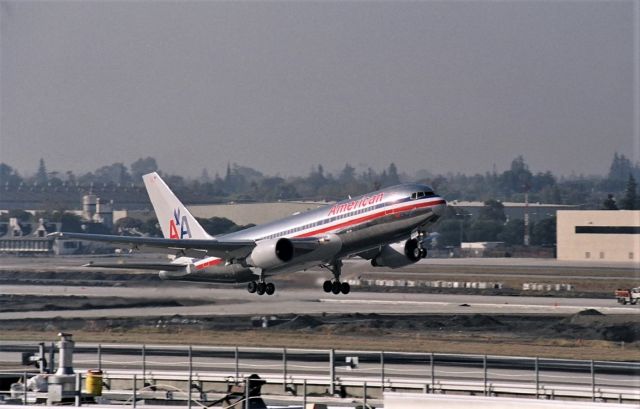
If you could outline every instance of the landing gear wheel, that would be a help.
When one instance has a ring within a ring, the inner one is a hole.
[[[323,284],[323,289],[325,293],[330,293],[332,290],[332,283],[330,280],[326,280]]]
[[[254,281],[252,281],[248,283],[247,288],[248,292],[251,293],[255,293],[257,289],[257,283]]]
[[[341,283],[338,281],[334,281],[332,284],[331,292],[336,295],[340,293],[341,291]]]
[[[265,294],[266,290],[266,286],[265,283],[261,282],[257,284],[257,293],[258,295],[262,295]]]
[[[347,294],[350,292],[350,284],[346,282],[342,282],[340,285],[340,289],[342,293],[346,295]]]
[[[416,247],[412,250],[412,254],[414,258],[414,259],[418,259],[422,258],[422,249],[418,247]]]
[[[420,248],[420,258],[426,258],[427,254],[427,250],[423,248]]]
[[[336,295],[341,292],[341,284],[340,279],[342,263],[341,259],[337,259],[329,264],[324,264],[320,266],[327,269],[333,274],[334,278],[333,280],[328,280],[323,283],[323,290],[327,293],[331,292]]]
[[[273,295],[275,291],[275,285],[272,283],[267,283],[266,286],[265,291],[267,295]]]

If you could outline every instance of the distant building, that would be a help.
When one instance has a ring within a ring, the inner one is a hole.
[[[100,223],[109,228],[113,227],[114,219],[113,201],[106,203],[101,202],[101,199],[94,194],[88,194],[82,197],[82,218],[89,221]]]
[[[0,224],[0,253],[31,254],[53,254],[60,255],[77,253],[83,249],[82,243],[77,240],[60,239],[48,237],[48,234],[60,231],[61,223],[53,223],[40,219],[38,223],[21,223],[15,218],[10,218],[9,223]],[[82,211],[75,211],[69,212],[78,215],[87,222],[100,223],[109,228],[113,227],[114,220],[113,201],[104,204],[96,195],[89,194],[82,197]],[[34,216],[42,210],[25,210]],[[0,210],[0,214],[9,212],[7,210]],[[97,243],[94,247],[100,247]]]
[[[505,216],[508,220],[517,219],[524,220],[524,213],[528,212],[530,221],[537,221],[555,216],[558,211],[565,210],[576,210],[580,209],[580,205],[572,205],[536,203],[505,202],[501,202],[504,207]],[[455,200],[448,202],[448,206],[458,207],[463,209],[474,217],[478,215],[481,209],[485,207],[484,202],[480,201],[459,201]]]
[[[506,247],[504,242],[461,242],[461,256],[466,257],[477,257],[492,256],[494,257],[499,256],[501,257],[505,255],[505,251]]]
[[[25,254],[54,254],[59,255],[76,253],[80,248],[80,242],[76,240],[59,240],[47,235],[60,230],[60,223],[51,223],[41,219],[35,224],[19,222],[17,218],[10,218],[8,223],[4,223],[6,228],[1,228],[5,233],[0,236],[0,253]]]
[[[562,260],[600,261],[621,262],[640,262],[640,211],[618,210],[595,210],[591,211],[559,211],[557,219],[557,259]]]

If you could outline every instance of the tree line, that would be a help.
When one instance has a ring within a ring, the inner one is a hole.
[[[400,171],[393,162],[379,172],[370,168],[359,171],[348,163],[336,174],[324,170],[322,165],[313,166],[307,175],[286,177],[267,175],[255,169],[233,163],[228,164],[224,175],[210,176],[208,170],[204,169],[198,178],[188,178],[163,172],[153,157],[140,158],[127,166],[120,162],[102,166],[91,172],[76,176],[72,171],[60,172],[49,172],[42,158],[33,176],[22,176],[8,164],[0,162],[0,190],[5,196],[23,191],[63,192],[70,189],[80,190],[88,193],[90,189],[111,191],[117,193],[143,191],[142,175],[154,171],[160,173],[172,189],[185,197],[185,201],[204,202],[296,200],[336,200],[404,182],[413,181],[429,184],[449,201],[458,200],[486,201],[491,200],[523,202],[526,194],[531,202],[580,205],[587,209],[640,209],[637,194],[637,181],[640,176],[640,164],[634,163],[623,154],[615,153],[608,174],[604,176],[557,176],[548,171],[533,173],[521,155],[513,159],[509,168],[502,172],[493,171],[471,175],[459,173],[434,174],[422,169],[413,175]]]
[[[523,244],[524,220],[505,218],[503,201],[523,202],[526,194],[530,202],[577,205],[584,209],[640,209],[636,181],[640,176],[640,164],[631,162],[624,154],[615,153],[607,176],[556,176],[550,172],[532,172],[521,155],[513,159],[508,169],[502,172],[493,171],[482,174],[468,175],[457,173],[435,174],[422,170],[413,175],[402,172],[392,163],[380,171],[371,169],[359,170],[349,164],[335,174],[324,170],[322,165],[314,165],[307,175],[286,177],[266,175],[255,169],[233,163],[228,164],[224,175],[210,176],[205,168],[198,178],[187,178],[162,172],[153,157],[141,158],[127,166],[120,162],[103,166],[79,176],[70,171],[64,173],[48,171],[44,159],[40,161],[33,176],[23,177],[8,164],[0,163],[0,201],[25,197],[45,198],[45,218],[62,222],[64,231],[90,230],[97,233],[107,233],[99,226],[89,226],[64,210],[80,207],[80,201],[68,192],[80,194],[96,192],[105,200],[114,200],[115,204],[129,203],[133,197],[147,205],[141,175],[154,171],[160,173],[168,184],[185,203],[208,203],[238,201],[319,200],[338,200],[408,181],[414,181],[429,184],[451,203],[445,216],[435,229],[439,234],[439,246],[456,246],[462,241],[502,241],[511,245]],[[529,224],[531,245],[555,245],[555,218],[550,217]],[[117,222],[112,232],[156,235],[160,234],[156,220],[145,222],[127,219]],[[225,219],[213,218],[200,220],[211,234],[218,234],[242,228]],[[455,201],[482,201],[486,205],[480,213],[471,217],[451,202]],[[9,217],[5,214],[0,221]]]

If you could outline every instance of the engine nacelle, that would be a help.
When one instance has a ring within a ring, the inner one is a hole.
[[[246,260],[249,265],[264,269],[269,269],[286,263],[292,260],[294,253],[294,247],[291,241],[286,238],[281,238],[277,239],[265,240],[258,242],[256,246]]]
[[[415,263],[423,258],[423,254],[416,238],[383,246],[378,255],[371,260],[372,267],[383,267],[398,268]]]

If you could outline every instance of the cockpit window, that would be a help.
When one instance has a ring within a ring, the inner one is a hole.
[[[416,192],[412,193],[411,198],[413,200],[420,199],[428,197],[432,197],[436,195],[435,194],[433,191],[429,190],[427,191]]]

